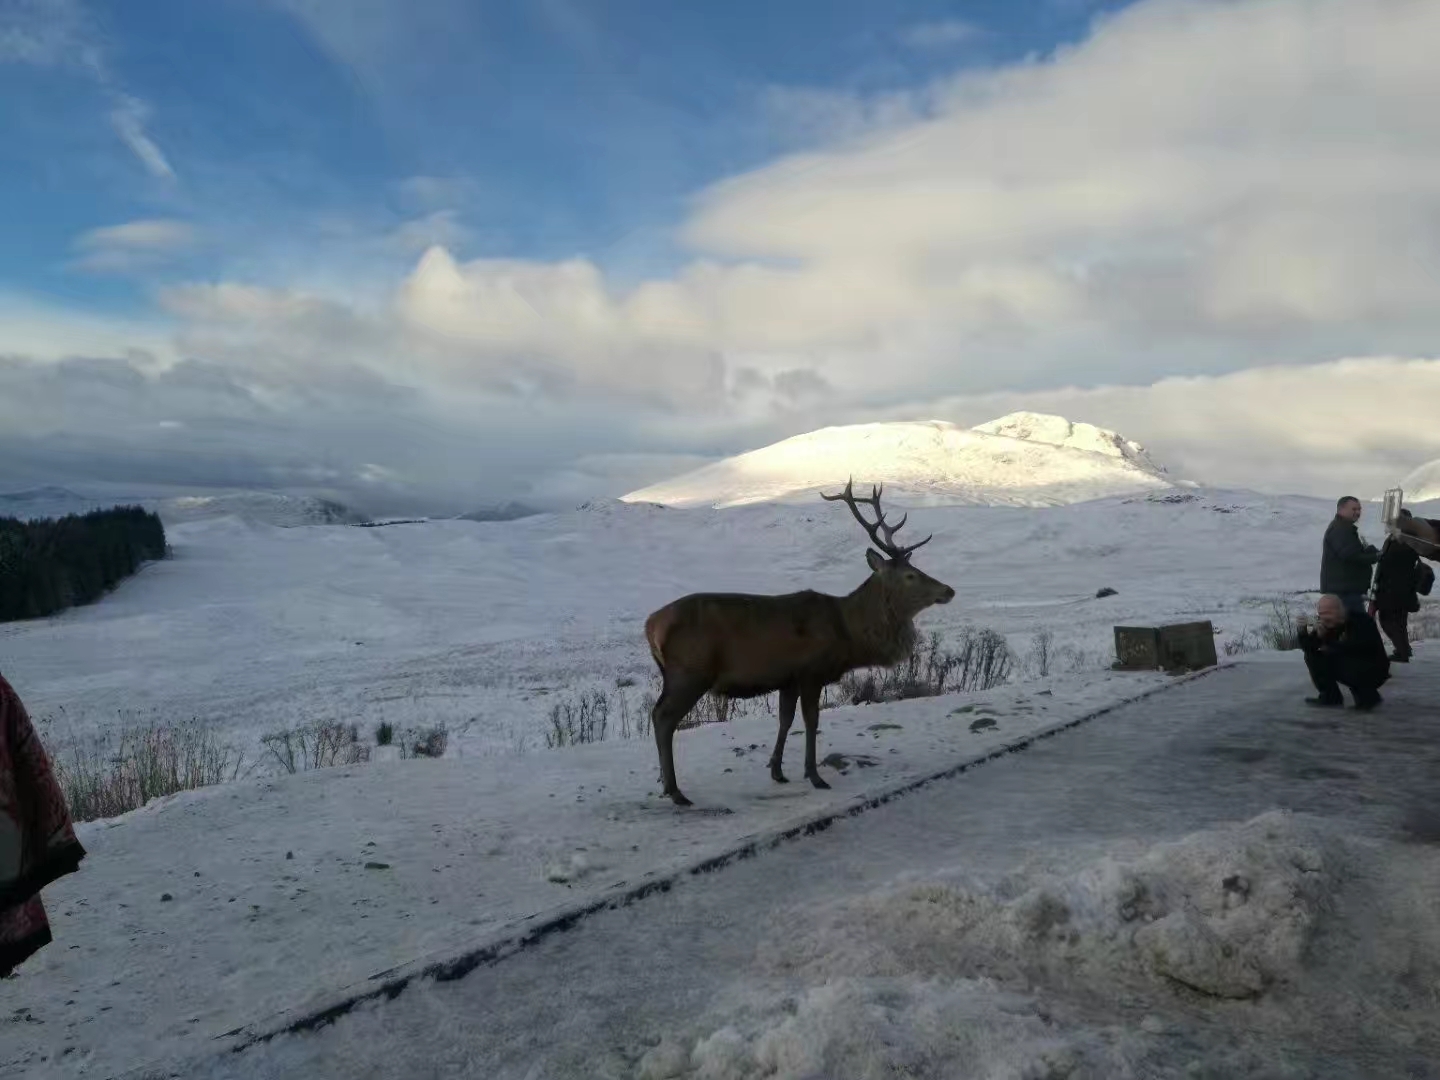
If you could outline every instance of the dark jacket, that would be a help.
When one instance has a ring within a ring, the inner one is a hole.
[[[1351,613],[1343,625],[1334,631],[1319,633],[1312,631],[1299,635],[1299,644],[1306,653],[1317,651],[1330,655],[1337,661],[1344,681],[1378,686],[1389,679],[1390,663],[1383,640],[1374,620],[1368,615]]]
[[[1377,610],[1388,612],[1415,612],[1419,610],[1419,599],[1416,584],[1419,556],[1412,548],[1392,537],[1386,539],[1381,549],[1375,572],[1374,583],[1374,599]]]
[[[1344,594],[1362,594],[1369,590],[1372,566],[1378,560],[1379,552],[1373,546],[1361,542],[1356,524],[1336,515],[1324,534],[1319,590],[1323,593]]]

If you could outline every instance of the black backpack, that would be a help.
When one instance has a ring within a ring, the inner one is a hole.
[[[1428,596],[1431,592],[1435,581],[1435,573],[1431,566],[1421,559],[1416,564],[1414,574],[1414,585],[1417,593]]]

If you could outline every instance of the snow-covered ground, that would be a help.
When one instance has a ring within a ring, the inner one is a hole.
[[[688,590],[849,591],[865,577],[863,533],[843,508],[816,500],[711,511],[608,501],[509,522],[434,521],[369,528],[335,525],[288,528],[230,515],[171,525],[174,558],[149,566],[100,603],[32,623],[0,625],[0,666],[36,716],[53,752],[127,722],[200,720],[263,763],[262,735],[323,719],[356,725],[366,740],[382,720],[401,728],[447,724],[452,736],[445,760],[379,761],[295,776],[256,773],[236,783],[176,797],[81,831],[91,855],[81,872],[46,890],[58,940],[0,988],[0,1069],[87,1076],[205,1045],[212,1036],[331,995],[353,982],[729,847],[740,840],[950,765],[1162,682],[1161,676],[1109,673],[1113,626],[1211,618],[1222,651],[1269,620],[1273,603],[1305,603],[1318,575],[1319,538],[1334,509],[1329,501],[1171,488],[1036,510],[1010,506],[921,506],[929,497],[896,491],[915,537],[935,533],[915,562],[957,589],[956,602],[921,616],[920,627],[952,638],[970,626],[1002,632],[1020,658],[1022,682],[983,694],[825,711],[820,737],[834,789],[771,785],[764,767],[774,723],[760,703],[728,724],[683,733],[676,744],[679,775],[699,810],[682,814],[658,798],[652,743],[642,738],[554,751],[542,749],[548,712],[591,688],[625,701],[635,724],[653,669],[639,629],[647,612]],[[835,1006],[864,1012],[876,1005],[868,990]],[[697,1076],[747,1075],[717,1065]]]
[[[1165,684],[1165,675],[1102,673],[985,693],[827,710],[822,721],[822,752],[833,787],[821,792],[800,781],[776,786],[766,768],[775,722],[762,713],[682,733],[677,744],[678,769],[697,808],[682,812],[658,795],[652,742],[619,741],[509,758],[390,761],[224,785],[157,801],[140,811],[79,829],[90,854],[81,872],[46,890],[59,942],[22,967],[20,978],[0,986],[0,1016],[23,1005],[28,1021],[6,1039],[0,1066],[37,1068],[42,1058],[68,1049],[61,1072],[109,1073],[164,1051],[190,1050],[228,1031],[310,1003],[327,1004],[338,990],[420,957],[503,934],[528,918],[729,850],[736,842],[916,780]],[[804,742],[791,739],[787,754],[795,774]]]
[[[369,528],[338,526],[282,528],[228,518],[172,526],[174,558],[149,566],[100,603],[39,622],[0,624],[0,665],[57,744],[124,722],[202,719],[257,757],[261,734],[319,719],[355,723],[366,737],[384,720],[398,727],[447,724],[453,755],[505,754],[542,745],[546,717],[555,703],[587,687],[616,692],[616,680],[635,679],[627,694],[637,710],[655,672],[640,631],[647,612],[692,590],[849,591],[865,578],[864,535],[843,507],[814,500],[811,504],[680,510],[614,502],[509,522],[440,521]],[[1324,501],[1188,490],[1051,508],[915,507],[904,533],[936,535],[916,556],[917,566],[957,588],[956,602],[921,615],[920,628],[953,635],[968,625],[997,629],[1034,670],[1033,635],[1050,631],[1051,671],[1100,670],[1113,659],[1113,625],[1211,618],[1222,646],[1269,619],[1273,602],[1317,586],[1319,538],[1334,509]]]
[[[391,1002],[366,1005],[316,1033],[288,1036],[167,1075],[221,1078],[463,1076],[502,1080],[724,1080],[933,1077],[1021,1080],[1429,1079],[1440,1075],[1440,910],[1440,805],[1436,802],[1434,728],[1440,669],[1429,656],[1395,674],[1382,713],[1318,715],[1304,706],[1297,657],[1271,655],[1175,688],[952,780],[624,908],[610,910],[455,982],[415,984]]]

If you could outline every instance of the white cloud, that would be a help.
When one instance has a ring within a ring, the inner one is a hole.
[[[81,0],[0,0],[0,62],[79,71],[95,82],[112,100],[110,124],[123,144],[152,175],[161,180],[175,180],[175,172],[164,154],[144,126],[150,109],[143,101],[123,91],[106,63],[104,43],[97,27]]]
[[[190,248],[196,242],[196,233],[193,227],[184,222],[170,219],[143,219],[115,225],[92,229],[77,238],[73,246],[82,254],[70,263],[71,267],[92,272],[113,272],[122,273],[153,268],[169,258]]]
[[[93,39],[93,28],[85,10],[78,0],[0,0],[0,63],[20,63],[43,67],[79,67],[98,72],[102,70],[102,61]]]
[[[155,177],[166,180],[174,180],[175,173],[166,157],[144,128],[149,109],[144,103],[128,95],[122,95],[111,115],[111,122],[120,138],[136,157]]]
[[[1022,408],[1056,413],[1116,430],[1147,445],[1155,457],[1179,475],[1209,483],[1280,492],[1338,493],[1351,490],[1369,497],[1398,482],[1419,463],[1440,455],[1440,425],[1435,424],[1435,403],[1440,401],[1440,359],[1371,357],[1339,360],[1321,364],[1259,367],[1218,376],[1171,377],[1149,385],[1059,388],[1023,394],[1000,393],[934,400],[856,413],[854,419],[912,418],[922,414],[969,425]]]
[[[1358,488],[1440,454],[1415,403],[1437,399],[1433,361],[1335,360],[1339,356],[1427,356],[1440,338],[1440,124],[1440,78],[1431,43],[1440,39],[1440,5],[1420,0],[1147,0],[1099,21],[1089,39],[1054,54],[876,99],[777,90],[771,105],[824,144],[699,192],[679,237],[695,256],[677,274],[620,290],[594,261],[459,260],[459,188],[440,178],[413,177],[396,189],[415,219],[375,238],[375,249],[427,245],[408,275],[379,301],[223,281],[163,292],[162,306],[179,324],[174,349],[254,378],[264,401],[300,401],[306,375],[330,386],[372,379],[444,400],[452,396],[588,411],[614,451],[734,449],[850,417],[930,414],[943,405],[978,421],[1022,405],[1067,413],[1150,442],[1186,470],[1218,481],[1325,490],[1340,479]],[[286,0],[347,63],[389,79],[393,4],[368,5],[352,27],[334,1]],[[425,466],[366,455],[352,462],[420,476]]]
[[[452,209],[440,209],[421,217],[405,221],[391,232],[388,238],[389,244],[397,250],[409,254],[421,252],[433,246],[453,248],[465,242],[470,235],[470,231],[459,219],[458,211]]]
[[[976,24],[960,19],[945,19],[914,24],[904,28],[899,35],[901,41],[912,48],[925,49],[949,48],[972,41],[984,35],[984,30]]]

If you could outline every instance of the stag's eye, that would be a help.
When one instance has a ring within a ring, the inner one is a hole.
[[[916,579],[916,574],[913,572],[906,572],[904,576],[905,580],[912,581]]]

